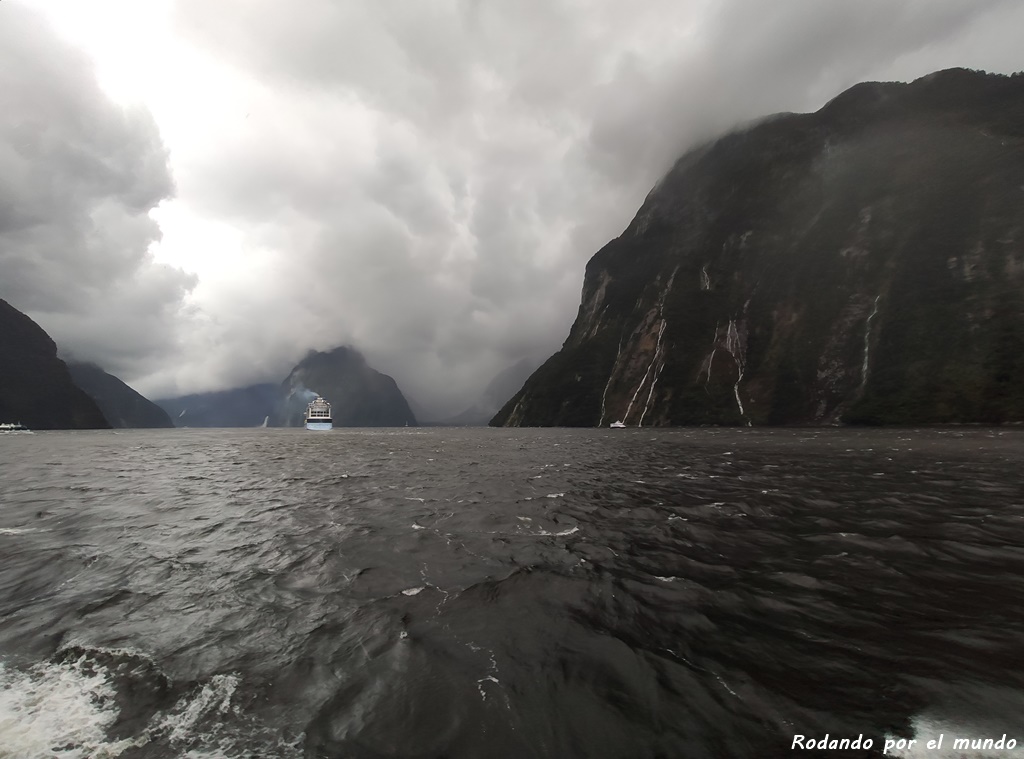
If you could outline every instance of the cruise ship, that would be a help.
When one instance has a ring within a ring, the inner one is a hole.
[[[318,395],[315,399],[308,404],[305,422],[307,430],[330,430],[334,427],[331,415],[331,405],[324,399]]]

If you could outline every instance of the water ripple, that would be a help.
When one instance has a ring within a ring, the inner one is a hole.
[[[146,757],[756,757],[788,755],[793,735],[892,738],[948,734],[1023,738],[1024,671],[1019,654],[1024,627],[1024,503],[1020,466],[1024,434],[1016,430],[422,430],[305,432],[292,430],[191,430],[38,434],[0,443],[0,757],[103,756]],[[964,693],[984,708],[962,707]]]

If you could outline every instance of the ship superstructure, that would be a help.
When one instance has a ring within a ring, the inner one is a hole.
[[[321,431],[333,429],[333,422],[331,414],[331,407],[329,403],[318,394],[315,399],[308,404],[305,421],[307,430],[316,430]]]

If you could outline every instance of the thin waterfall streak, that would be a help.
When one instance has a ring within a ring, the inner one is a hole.
[[[743,376],[742,369],[739,373],[738,379],[734,385],[734,394],[741,417],[745,417],[745,412],[739,393],[739,385]],[[749,420],[747,420],[747,426],[751,426]]]
[[[664,358],[655,373],[644,409],[637,426],[642,427],[642,425],[650,404],[656,384],[665,364]]]
[[[716,324],[713,335],[712,351],[706,362],[705,366],[702,370],[706,370],[706,375],[704,385],[705,391],[710,380],[714,357],[717,351],[719,336],[718,337],[719,326],[719,322],[716,322]],[[697,376],[698,380],[701,372],[699,371]]]
[[[717,345],[715,345],[712,351],[708,360],[706,376],[704,385],[706,389],[710,379],[713,361],[715,354],[717,350]]]
[[[623,339],[623,334],[620,333],[620,338],[615,361],[612,367],[602,395],[601,410],[598,427],[602,428],[606,412],[606,396],[621,355]]]
[[[739,387],[745,371],[745,364],[744,349],[740,335],[734,320],[730,320],[727,330],[725,349],[733,356],[737,368],[738,376],[734,386],[734,395],[741,418],[745,418],[745,412],[739,392]],[[746,419],[747,426],[752,426],[750,420]]]
[[[660,347],[662,333],[664,332],[666,322],[662,320],[656,347],[655,355],[652,361],[635,391],[627,408],[623,421],[627,419],[634,403],[640,391],[646,382],[651,370],[655,363]]]
[[[866,321],[864,341],[864,351],[862,365],[862,376],[860,389],[863,390],[866,384],[868,378],[869,362],[869,353],[871,329],[871,321],[877,315],[880,296],[879,294],[874,300],[873,304],[873,308]]]
[[[669,278],[667,283],[658,301],[657,308],[658,317],[661,319],[661,323],[654,357],[633,395],[621,420],[624,422],[627,418],[654,365],[658,358],[662,335],[666,326],[666,321],[662,317],[665,301],[674,284],[674,280],[680,266],[676,266]],[[602,411],[598,427],[603,426],[605,414],[604,403],[604,395],[607,391],[608,385],[607,383],[602,398]],[[639,307],[639,298],[634,309]],[[609,375],[609,384],[612,379]]]

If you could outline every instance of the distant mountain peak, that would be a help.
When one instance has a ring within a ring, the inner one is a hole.
[[[416,420],[394,380],[370,367],[361,353],[351,346],[342,346],[326,351],[310,350],[281,384],[266,384],[231,390],[180,397],[158,401],[179,426],[260,426],[266,421],[272,426],[302,426],[307,404],[319,394],[331,403],[335,426],[415,426]]]
[[[283,426],[298,426],[302,424],[309,393],[319,394],[331,403],[335,426],[416,426],[416,420],[407,402],[394,380],[370,367],[361,353],[351,346],[340,346],[327,351],[309,351],[283,382],[281,388],[284,399],[273,418],[276,424]]]

